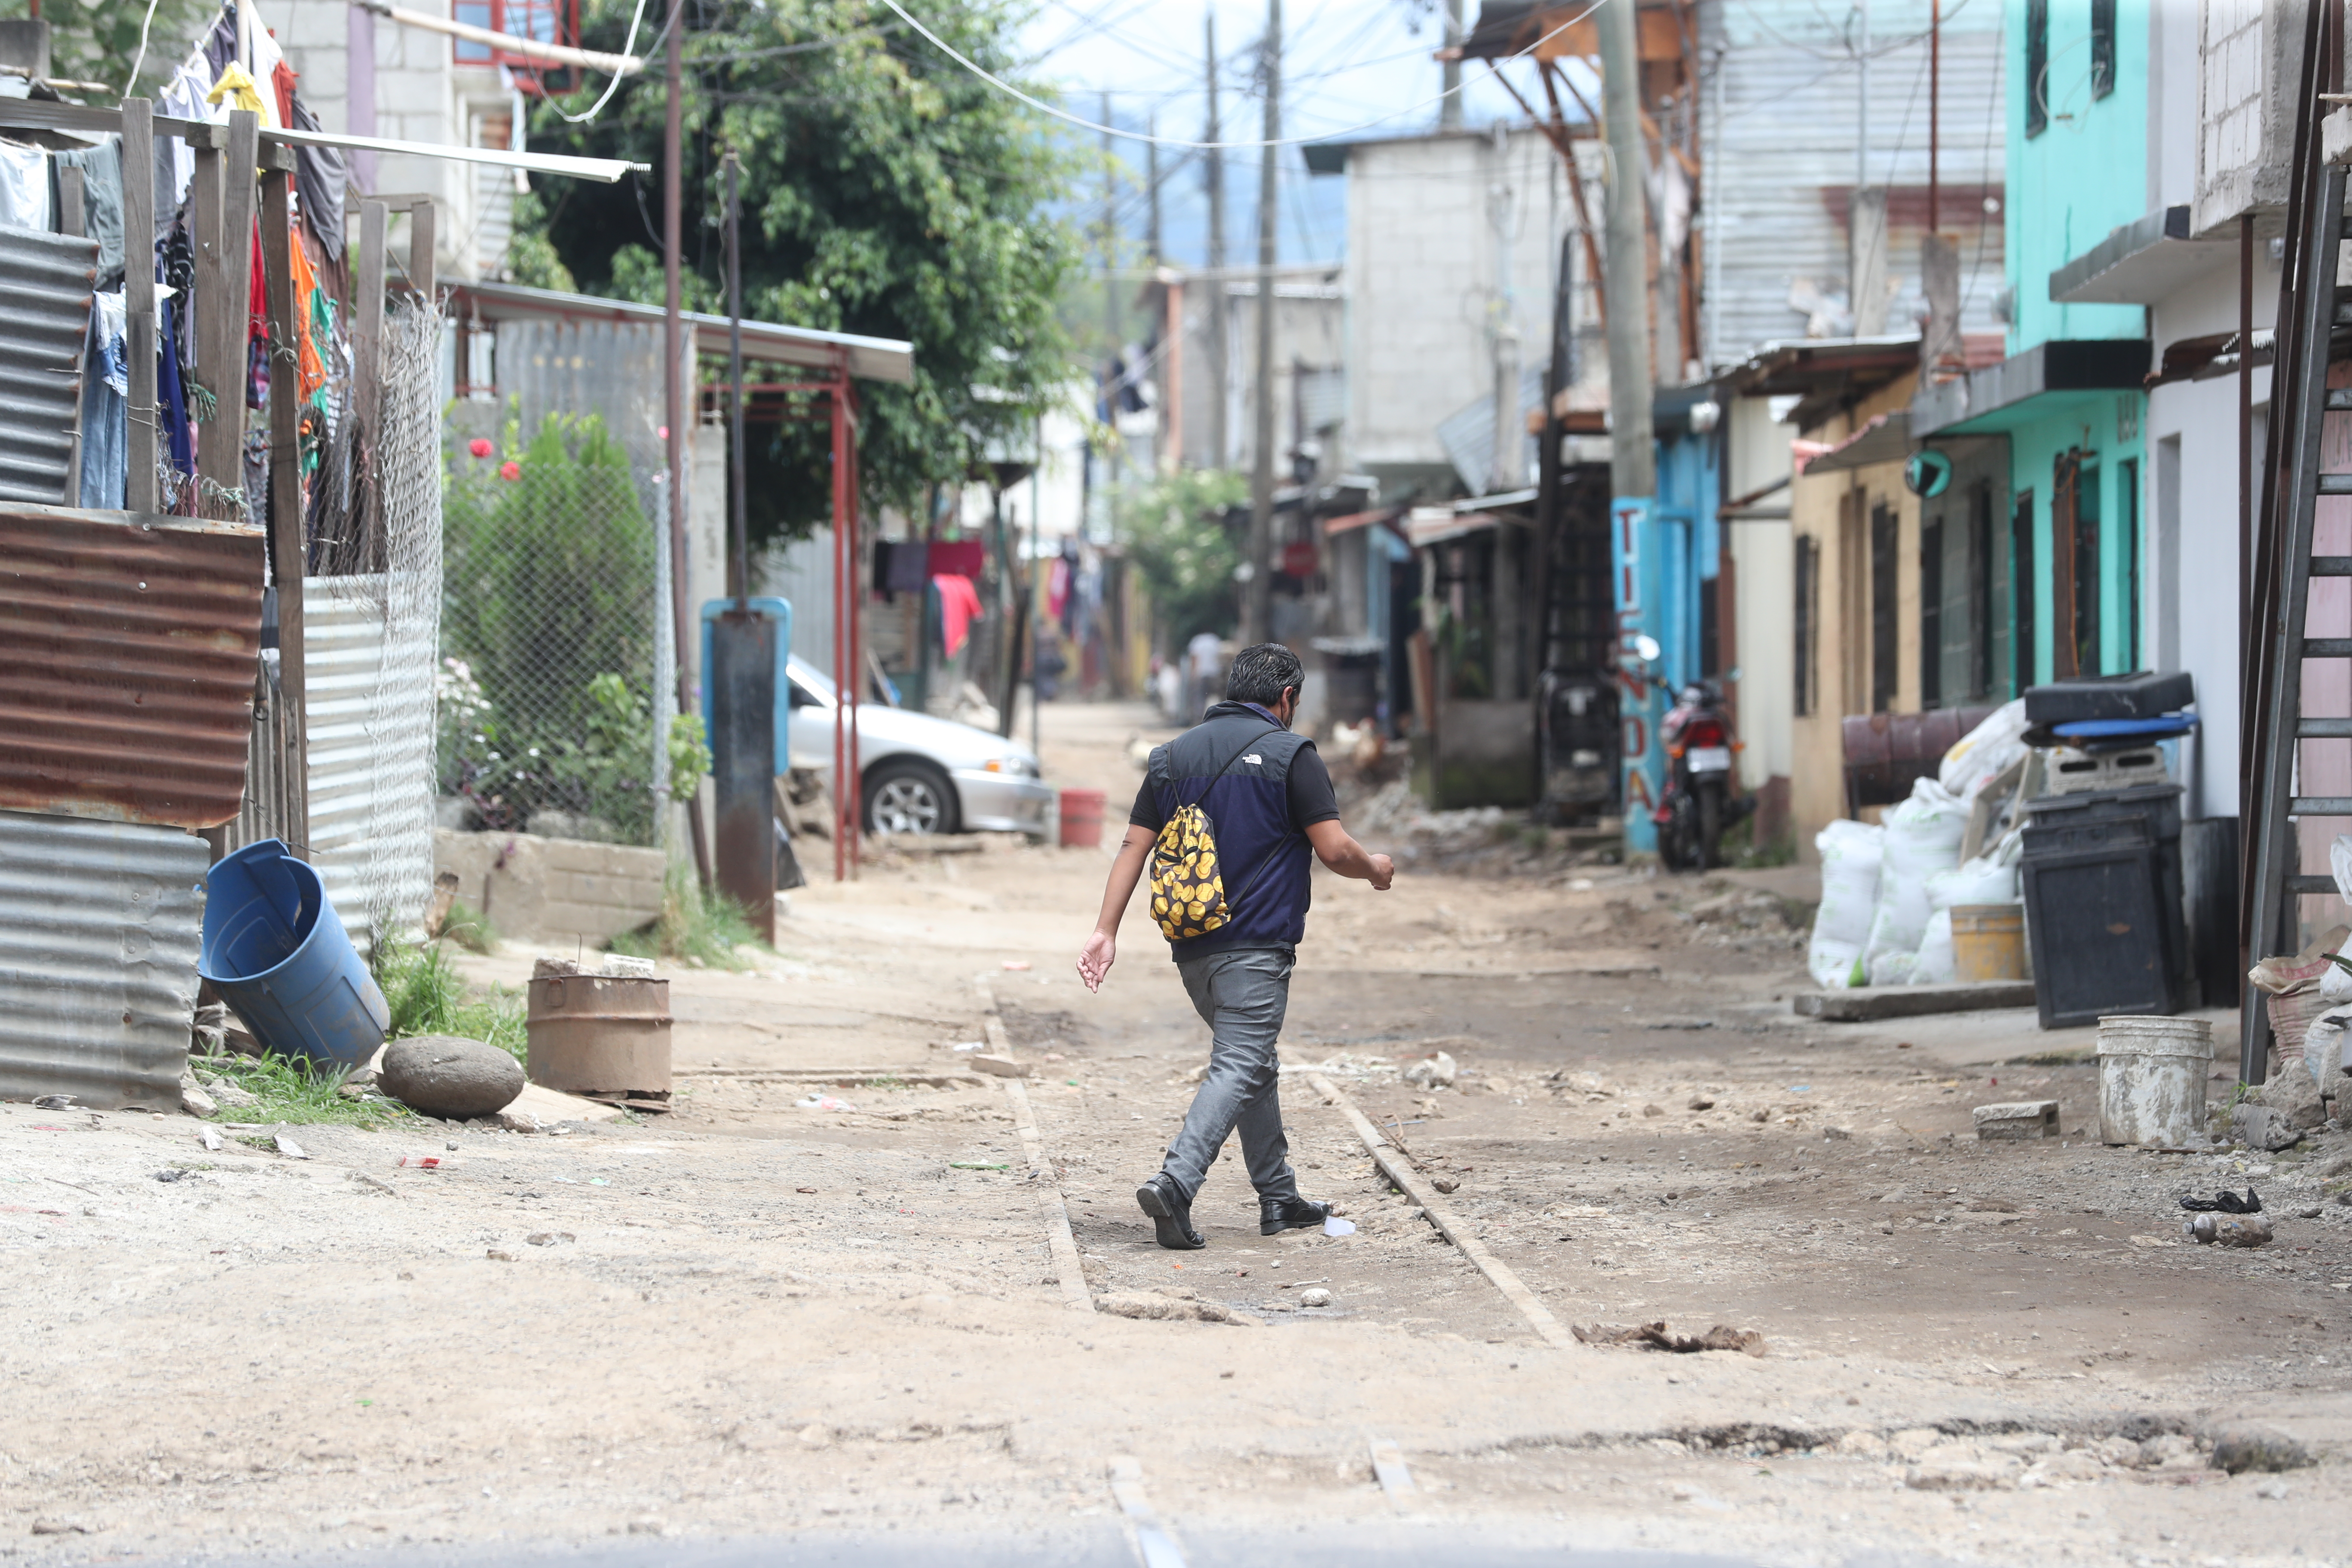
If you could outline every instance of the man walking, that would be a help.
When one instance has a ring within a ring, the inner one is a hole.
[[[1157,846],[1153,904],[1189,995],[1213,1035],[1209,1071],[1162,1165],[1136,1193],[1162,1247],[1188,1251],[1206,1245],[1191,1222],[1191,1205],[1226,1138],[1238,1130],[1249,1177],[1261,1199],[1261,1236],[1322,1224],[1329,1206],[1299,1196],[1280,1119],[1276,1042],[1286,1011],[1287,989],[1310,900],[1309,850],[1334,872],[1387,890],[1394,869],[1389,856],[1368,854],[1342,827],[1329,775],[1310,742],[1289,731],[1304,672],[1295,654],[1280,644],[1247,647],[1234,658],[1224,700],[1209,709],[1201,723],[1152,752],[1108,881],[1096,929],[1081,951],[1077,969],[1088,990],[1097,992],[1114,963],[1118,926]]]

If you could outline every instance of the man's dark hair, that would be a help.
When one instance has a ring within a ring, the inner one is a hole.
[[[1303,681],[1303,668],[1297,657],[1286,646],[1269,642],[1248,647],[1236,655],[1228,677],[1226,700],[1255,703],[1269,708],[1278,701],[1286,687],[1296,692]]]

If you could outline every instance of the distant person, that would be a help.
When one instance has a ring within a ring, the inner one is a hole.
[[[1163,1247],[1185,1251],[1206,1246],[1191,1221],[1191,1205],[1227,1137],[1238,1129],[1248,1175],[1261,1200],[1260,1235],[1322,1225],[1329,1205],[1300,1197],[1279,1114],[1277,1042],[1310,896],[1309,848],[1330,870],[1387,890],[1393,876],[1390,856],[1369,854],[1343,829],[1328,773],[1311,742],[1289,731],[1304,672],[1289,648],[1266,642],[1236,655],[1223,700],[1178,739],[1154,749],[1109,877],[1097,921],[1076,963],[1087,989],[1097,992],[1114,963],[1118,927],[1149,862],[1153,872],[1151,905],[1196,1011],[1213,1030],[1209,1069],[1160,1172],[1139,1186],[1136,1197]]]
[[[1222,639],[1214,633],[1205,631],[1196,635],[1188,644],[1186,656],[1187,674],[1184,710],[1173,716],[1178,722],[1195,722],[1197,715],[1208,705],[1210,693],[1216,689],[1223,648]]]

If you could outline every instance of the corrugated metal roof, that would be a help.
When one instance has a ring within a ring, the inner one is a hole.
[[[202,839],[173,828],[0,811],[0,1097],[17,1099],[66,1092],[92,1106],[177,1109],[194,1005],[208,848]]]
[[[98,241],[0,226],[0,500],[55,504],[63,502],[79,417],[83,361],[97,267]]]
[[[374,911],[370,882],[382,878],[396,911],[422,906],[433,876],[431,771],[435,737],[430,726],[384,724],[385,578],[377,574],[305,580],[306,734],[308,744],[309,818],[307,859],[319,872],[334,910],[360,952],[370,952]]]
[[[852,377],[908,384],[915,377],[911,342],[746,320],[741,324],[742,347],[746,360],[821,369],[844,361]],[[469,310],[492,322],[522,320],[624,322],[661,326],[666,319],[663,308],[629,301],[554,291],[506,283],[477,282],[452,284],[451,314],[462,321]],[[729,320],[725,317],[687,310],[683,314],[684,329],[703,353],[722,354],[728,351]]]
[[[215,826],[236,816],[244,789],[260,632],[264,540],[258,528],[202,520],[19,505],[0,507],[0,808],[146,823],[193,829]]]

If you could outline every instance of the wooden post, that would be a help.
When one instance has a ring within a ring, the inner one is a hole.
[[[437,310],[437,295],[436,273],[436,208],[430,199],[416,201],[410,208],[411,236],[408,272],[412,286],[429,310]]]
[[[352,320],[353,363],[351,411],[365,438],[372,438],[377,422],[381,347],[384,307],[386,234],[390,211],[383,202],[363,199],[360,205],[357,260],[352,268],[355,309]]]
[[[205,410],[203,395],[212,395],[216,404],[226,398],[229,330],[222,319],[226,310],[221,232],[225,153],[208,145],[195,145],[188,203],[194,266],[192,297],[182,301],[195,335],[197,386],[189,395],[194,416],[198,483],[220,480],[216,432],[220,420],[218,409]],[[194,510],[199,516],[206,512],[199,493]]]
[[[299,301],[295,293],[292,270],[291,172],[274,168],[263,175],[261,232],[267,290],[269,380],[268,545],[278,595],[280,659],[278,727],[282,761],[281,784],[288,826],[308,843],[307,740],[303,584],[307,568],[299,472]]]
[[[245,429],[247,350],[258,121],[251,111],[236,110],[231,114],[227,149],[212,158],[215,207],[206,213],[206,201],[198,196],[199,374],[216,404],[201,434],[199,467],[203,480],[226,491],[239,491],[243,482],[243,437]],[[197,508],[201,515],[223,516],[228,504],[215,492]],[[206,154],[198,152],[198,181],[205,174]],[[205,245],[203,225],[209,218],[213,225],[210,245]]]
[[[158,510],[156,452],[158,447],[157,375],[159,332],[153,258],[153,145],[151,100],[136,98],[123,100],[121,145],[128,384],[126,425],[126,509],[141,513]]]
[[[69,447],[67,470],[60,498],[64,506],[79,507],[84,504],[80,483],[85,431],[98,390],[96,378],[85,369]],[[67,166],[57,171],[59,196],[58,232],[69,237],[85,237],[85,174],[78,167]]]

